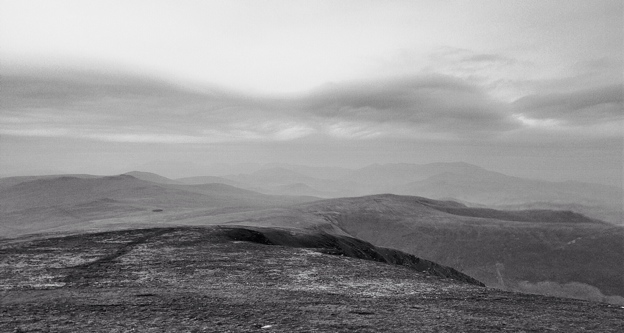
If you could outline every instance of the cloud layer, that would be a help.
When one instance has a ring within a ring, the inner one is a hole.
[[[326,119],[338,119],[344,121],[356,121],[379,124],[393,123],[406,125],[418,129],[436,133],[456,134],[462,136],[486,132],[493,133],[513,127],[504,105],[491,100],[485,93],[476,87],[465,82],[451,77],[439,75],[435,76],[418,76],[396,79],[328,85],[298,101],[305,111]]]
[[[593,88],[589,88],[577,91],[562,93],[539,94],[523,97],[514,103],[514,107],[520,112],[530,117],[538,119],[556,119],[574,124],[585,125],[621,120],[623,115],[624,95],[624,86],[620,84],[611,85]]]
[[[327,140],[389,138],[444,140],[495,140],[502,137],[521,139],[527,130],[539,131],[546,136],[550,130],[559,135],[564,129],[568,136],[583,133],[583,128],[600,126],[613,129],[622,124],[622,86],[617,84],[569,92],[530,95],[511,103],[496,101],[478,85],[456,77],[428,74],[396,78],[328,84],[306,94],[286,97],[248,95],[213,87],[191,90],[157,80],[128,76],[68,72],[46,75],[10,75],[3,77],[2,106],[0,113],[0,134],[13,136],[62,137],[115,142],[162,143],[208,143],[252,141],[287,141],[307,138]],[[596,137],[611,137],[618,134],[607,130]]]

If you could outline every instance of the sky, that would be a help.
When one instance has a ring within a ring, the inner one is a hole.
[[[33,0],[0,0],[0,176],[46,173],[114,174],[133,170],[158,171],[171,178],[210,173],[214,164],[242,164],[283,163],[356,168],[375,163],[467,162],[510,175],[549,180],[577,180],[622,186],[623,164],[624,4],[620,1],[533,0],[411,1],[291,1]]]

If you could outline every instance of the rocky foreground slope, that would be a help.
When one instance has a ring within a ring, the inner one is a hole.
[[[330,332],[458,332],[530,332],[552,331],[563,332],[624,332],[624,309],[614,305],[507,292],[483,287],[477,282],[456,271],[392,250],[385,250],[355,239],[324,234],[308,234],[280,229],[228,227],[176,228],[140,229],[49,238],[26,238],[19,240],[3,240],[0,244],[0,332]]]

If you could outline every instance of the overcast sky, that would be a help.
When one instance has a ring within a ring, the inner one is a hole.
[[[463,161],[512,175],[555,180],[572,179],[622,185],[623,139],[624,10],[622,1],[508,1],[230,1],[84,0],[0,1],[0,176],[40,172],[79,172],[108,174],[171,164],[166,176],[187,176],[212,163],[284,163],[360,167],[371,163]]]

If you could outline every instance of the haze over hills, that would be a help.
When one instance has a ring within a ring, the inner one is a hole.
[[[183,182],[178,181],[167,178],[153,173],[137,171],[133,171],[123,174],[126,175],[132,176],[138,179],[149,181],[154,183],[167,184],[183,184]]]
[[[66,174],[62,175],[58,174],[52,174],[48,175],[26,176],[22,176],[8,177],[0,178],[0,188],[6,188],[18,184],[30,181],[39,180],[49,179],[53,179],[61,177],[71,177],[88,179],[91,178],[97,178],[101,176],[99,176],[84,174]]]
[[[422,196],[437,199],[451,199],[475,206],[499,207],[509,209],[567,209],[616,224],[624,225],[624,195],[621,187],[569,181],[563,182],[554,182],[509,176],[466,163],[448,163],[414,164],[400,163],[398,164],[377,164],[359,169],[308,167],[285,164],[271,164],[250,173],[223,175],[217,178],[208,176],[204,178],[198,177],[179,179],[179,181],[195,184],[203,182],[219,182],[267,194],[303,195],[333,198],[387,193]],[[326,170],[328,177],[322,177]]]
[[[193,177],[180,178],[175,181],[182,183],[192,185],[206,184],[211,183],[220,183],[234,186],[239,185],[234,181],[226,179],[222,177],[214,176],[197,176]]]
[[[150,173],[134,173],[141,177],[159,181],[159,183],[143,180],[127,175],[99,177],[93,176],[86,177],[60,176],[30,178],[26,177],[0,179],[0,213],[2,217],[2,235],[11,236],[27,233],[49,231],[65,226],[70,229],[89,225],[92,221],[109,220],[126,217],[149,221],[152,217],[162,219],[171,214],[200,210],[218,211],[227,208],[234,208],[242,211],[256,208],[282,206],[316,199],[317,198],[271,196],[258,193],[222,184],[188,185],[172,184],[171,180]],[[118,223],[122,225],[127,222],[122,219]],[[161,214],[154,216],[155,211]]]
[[[0,209],[3,236],[8,237],[45,232],[84,232],[173,225],[223,225],[274,228],[355,237],[368,241],[375,245],[396,249],[455,268],[491,286],[512,290],[533,292],[619,303],[624,302],[624,286],[621,279],[624,274],[624,229],[571,211],[535,210],[520,210],[506,211],[468,206],[454,201],[442,201],[413,196],[378,195],[320,200],[314,197],[268,195],[219,183],[187,185],[154,174],[133,172],[134,176],[126,175],[103,177],[77,177],[61,176],[40,178],[0,179]],[[298,180],[290,172],[288,181]]]

